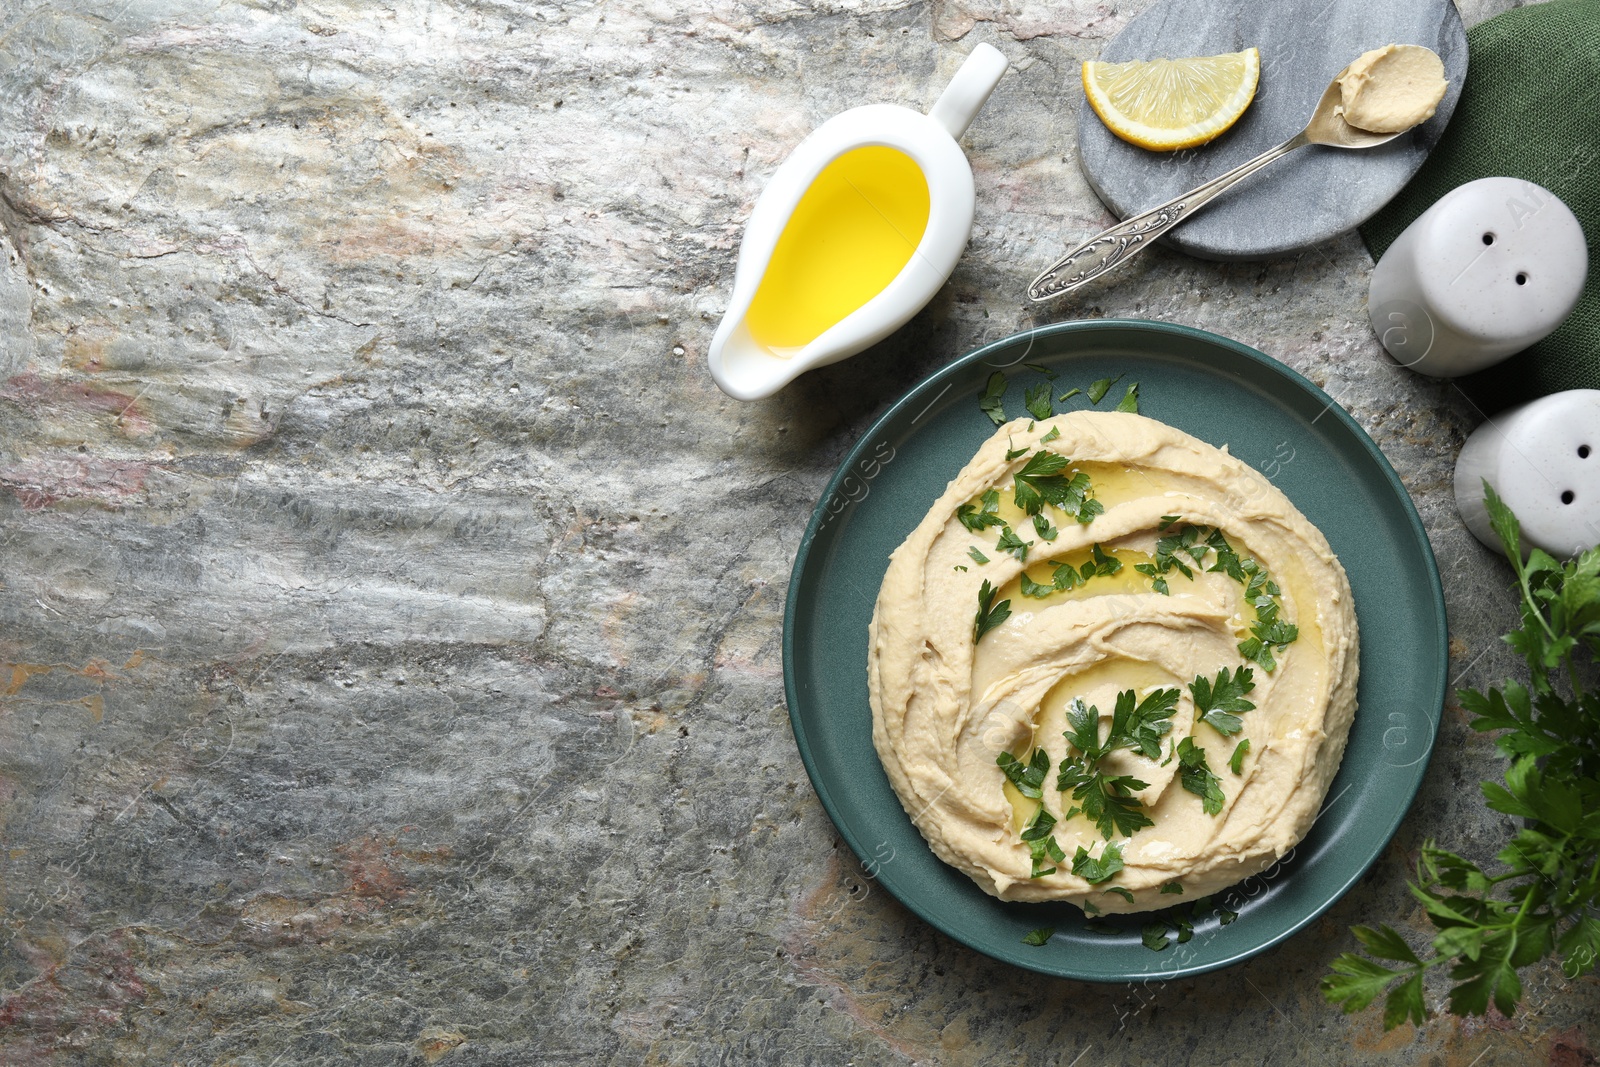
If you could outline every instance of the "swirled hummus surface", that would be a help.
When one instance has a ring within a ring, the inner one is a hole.
[[[874,743],[896,794],[936,854],[1001,900],[1069,900],[1092,911],[1127,912],[1158,908],[1222,889],[1270,866],[1306,834],[1340,763],[1356,704],[1357,627],[1348,580],[1325,539],[1266,477],[1226,452],[1152,419],[1129,413],[1075,412],[1040,421],[1018,420],[1001,427],[955,478],[890,560],[870,626],[869,673]]]

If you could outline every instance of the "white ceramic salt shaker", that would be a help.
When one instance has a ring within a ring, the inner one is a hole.
[[[1480,426],[1469,438],[1458,456],[1454,483],[1458,508],[1469,529],[1486,545],[1501,552],[1500,540],[1493,532],[1484,503],[1483,481],[1487,481],[1517,516],[1521,525],[1524,551],[1536,546],[1558,558],[1567,558],[1600,543],[1600,390],[1580,389],[1553,394],[1506,411]]]
[[[1435,377],[1454,377],[1478,371],[1530,346],[1553,331],[1573,309],[1583,289],[1588,266],[1584,230],[1568,207],[1555,195],[1533,183],[1506,177],[1489,177],[1467,183],[1446,194],[1407,227],[1381,258],[1372,275],[1367,309],[1374,329],[1387,351],[1402,365]]]

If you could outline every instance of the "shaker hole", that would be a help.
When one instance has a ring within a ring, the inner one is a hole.
[[[1577,453],[1580,458],[1588,458],[1591,452],[1591,448],[1586,444],[1578,446]]]
[[[1492,245],[1495,240],[1495,235],[1490,232],[1485,232],[1482,236],[1482,241],[1484,245]]]
[[[1519,272],[1515,277],[1516,284],[1521,285],[1526,285],[1529,276],[1524,272]]]
[[[1565,490],[1562,493],[1560,498],[1563,504],[1570,505],[1575,500],[1575,493],[1571,490]]]

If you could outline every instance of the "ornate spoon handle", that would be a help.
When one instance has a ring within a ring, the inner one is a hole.
[[[1029,287],[1028,294],[1035,301],[1043,301],[1074,289],[1111,270],[1135,255],[1172,227],[1184,221],[1204,205],[1242,179],[1296,149],[1311,142],[1304,132],[1186,193],[1109,228],[1075,248],[1036,278]]]

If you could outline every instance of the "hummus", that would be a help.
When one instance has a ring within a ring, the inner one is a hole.
[[[984,444],[890,559],[869,630],[869,681],[874,743],[893,788],[936,855],[1003,900],[1066,900],[1091,910],[1134,913],[1194,899],[1268,868],[1308,832],[1340,763],[1356,704],[1357,628],[1348,580],[1325,539],[1265,476],[1228,453],[1145,416],[1110,412],[1073,412],[1042,421],[1009,422]],[[1111,801],[1093,796],[1109,780]]]
[[[1363,54],[1340,75],[1343,118],[1351,125],[1370,132],[1395,133],[1409,129],[1433,116],[1448,87],[1441,58],[1431,50],[1422,46],[1392,44]]]

